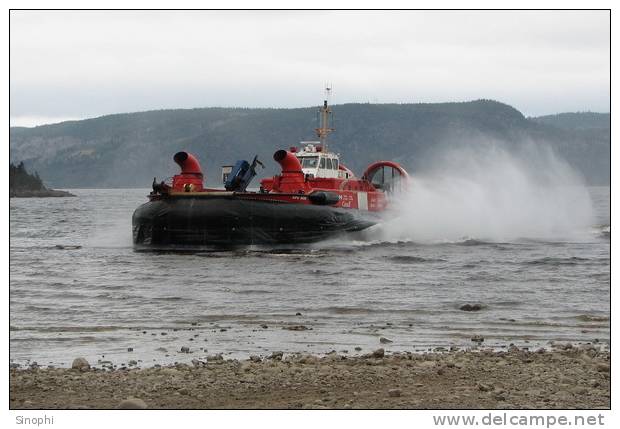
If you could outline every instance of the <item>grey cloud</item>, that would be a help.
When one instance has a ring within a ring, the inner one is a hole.
[[[89,117],[111,113],[164,108],[216,106],[300,106],[316,104],[324,81],[334,82],[334,102],[429,102],[486,98],[493,98],[513,105],[528,115],[574,110],[608,111],[609,97],[609,13],[605,11],[559,11],[501,12],[483,11],[297,12],[291,11],[111,12],[15,11],[11,13],[10,73],[11,117]]]

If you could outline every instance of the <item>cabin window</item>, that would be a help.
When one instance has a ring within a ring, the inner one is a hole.
[[[314,156],[310,156],[312,157],[305,157],[301,158],[302,164],[302,168],[316,168],[318,161],[318,157]]]
[[[339,161],[336,159],[334,159],[333,162],[333,168],[334,170],[338,170],[338,165]]]
[[[320,167],[318,167],[324,169],[325,167],[326,160],[325,158],[321,158],[320,163]]]
[[[331,170],[332,168],[332,160],[329,158],[327,158],[326,161],[326,168]]]

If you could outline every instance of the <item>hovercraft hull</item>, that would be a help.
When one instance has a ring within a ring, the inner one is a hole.
[[[342,233],[360,231],[376,224],[379,220],[376,214],[367,211],[319,205],[290,203],[275,201],[244,199],[228,195],[217,197],[199,197],[165,198],[150,201],[137,208],[132,219],[134,244],[140,246],[215,246],[265,244],[309,243],[323,240]]]

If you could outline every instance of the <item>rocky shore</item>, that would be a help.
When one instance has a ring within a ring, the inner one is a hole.
[[[333,353],[320,357],[314,355],[274,353],[267,357],[252,356],[247,360],[225,360],[219,355],[193,360],[191,365],[181,364],[166,367],[105,369],[94,368],[84,359],[76,359],[72,368],[46,368],[10,369],[10,408],[15,409],[73,409],[160,408],[207,409],[213,408],[244,409],[322,408],[337,409],[395,408],[418,409],[450,409],[454,408],[491,409],[606,409],[610,407],[610,353],[593,346],[575,347],[569,344],[550,351],[532,351],[511,347],[508,351],[468,350],[427,353],[400,353],[386,354],[381,348],[365,356],[350,357]]]

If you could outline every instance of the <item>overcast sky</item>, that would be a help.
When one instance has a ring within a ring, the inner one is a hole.
[[[10,93],[11,125],[31,125],[116,113],[157,109],[220,106],[300,107],[320,104],[324,82],[333,83],[333,103],[360,102],[401,103],[458,101],[487,98],[509,103],[528,116],[570,111],[609,111],[609,11],[392,11],[300,12],[286,11],[166,11],[156,12],[126,11],[12,11],[10,17]]]

